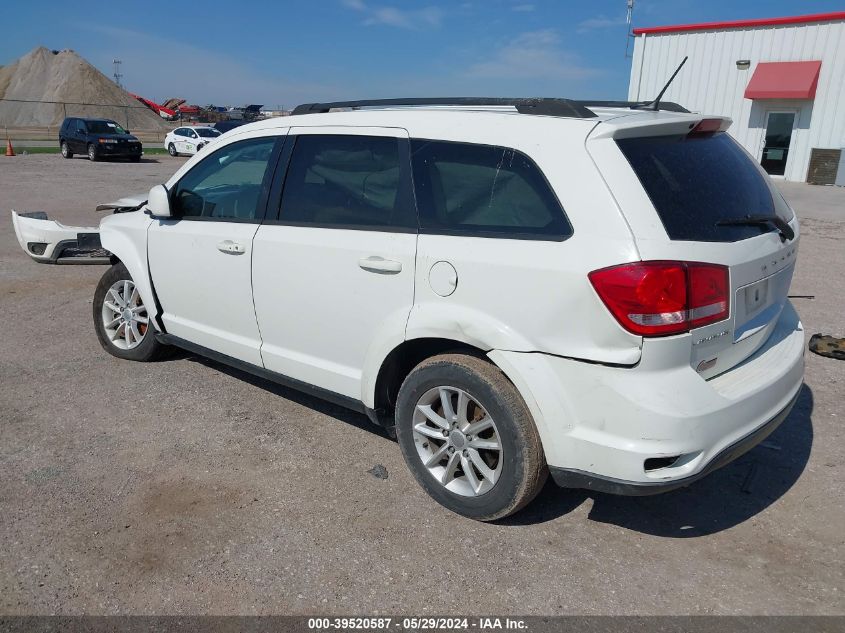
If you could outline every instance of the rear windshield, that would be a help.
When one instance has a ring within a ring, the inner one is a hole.
[[[735,225],[720,225],[719,221],[734,220],[750,216],[767,216],[778,215],[788,222],[793,217],[787,206],[774,200],[772,189],[758,167],[734,140],[724,132],[715,134],[632,138],[616,140],[618,145],[632,167],[652,202],[671,240],[734,242],[777,230],[771,223],[753,226]]]

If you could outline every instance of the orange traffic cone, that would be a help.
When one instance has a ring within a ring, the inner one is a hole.
[[[12,145],[10,139],[7,139],[6,156],[15,156],[15,153]]]

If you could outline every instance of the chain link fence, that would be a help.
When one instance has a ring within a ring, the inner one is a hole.
[[[33,100],[0,98],[0,127],[3,131],[4,137],[16,141],[57,141],[62,120],[67,117],[104,118],[113,120],[128,129],[143,142],[163,142],[165,135],[172,129],[181,124],[180,121],[169,122],[141,103],[135,105]],[[29,124],[37,121],[48,121],[48,125]]]

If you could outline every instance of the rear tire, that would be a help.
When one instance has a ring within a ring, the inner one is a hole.
[[[65,159],[69,159],[73,158],[73,153],[70,149],[66,141],[62,141],[60,146],[61,150],[61,154]]]
[[[89,144],[87,150],[88,159],[93,162],[99,161],[99,156],[96,148],[93,144]]]
[[[168,144],[168,150],[169,154],[173,157],[177,157],[178,153],[173,143]]]
[[[96,334],[101,345],[109,354],[121,359],[148,362],[159,358],[169,349],[155,339],[156,332],[149,313],[144,305],[128,271],[122,263],[114,265],[103,275],[96,288],[93,303],[93,317]]]
[[[532,501],[544,484],[548,474],[541,442],[530,412],[515,387],[496,366],[485,359],[465,354],[455,353],[436,356],[421,362],[406,378],[398,394],[396,409],[396,426],[397,438],[405,460],[414,476],[429,495],[446,508],[464,516],[481,521],[493,521],[515,513]]]

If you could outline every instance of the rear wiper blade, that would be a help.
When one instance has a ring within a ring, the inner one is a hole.
[[[773,225],[777,228],[783,240],[792,240],[795,236],[794,229],[782,218],[775,215],[748,215],[741,218],[727,219],[716,222],[716,226],[750,226]]]

